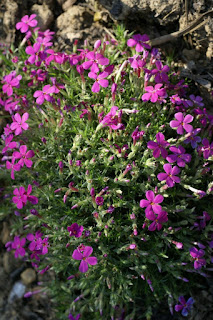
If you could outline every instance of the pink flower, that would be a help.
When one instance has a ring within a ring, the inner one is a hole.
[[[100,123],[101,127],[109,126],[111,129],[116,130],[121,130],[125,128],[123,124],[121,122],[122,110],[119,110],[117,106],[113,106],[110,111],[103,119]],[[118,110],[118,114],[117,116],[117,112]]]
[[[181,146],[178,147],[172,146],[169,148],[172,153],[174,154],[167,156],[166,160],[170,163],[171,163],[177,162],[177,165],[180,167],[185,167],[185,164],[191,161],[191,155],[189,154],[185,154],[185,149]]]
[[[130,47],[136,46],[135,48],[136,52],[140,52],[144,51],[144,48],[149,49],[150,49],[150,46],[145,42],[149,41],[149,37],[145,34],[143,34],[145,35],[137,34],[132,37],[134,38],[132,38],[127,41],[127,45]]]
[[[83,68],[87,70],[87,69],[91,68],[91,72],[96,73],[100,70],[99,69],[98,64],[103,65],[108,65],[109,63],[109,59],[104,57],[103,55],[99,53],[96,53],[93,51],[86,53],[86,59],[87,57],[88,61],[86,61],[82,64]]]
[[[22,133],[22,129],[25,130],[27,130],[29,126],[26,122],[28,120],[29,116],[29,115],[27,112],[23,114],[22,117],[21,117],[19,113],[16,113],[13,119],[13,122],[10,127],[11,130],[15,130],[15,135],[18,135]]]
[[[79,267],[79,271],[83,273],[87,272],[88,270],[88,264],[91,265],[96,265],[97,263],[97,258],[95,257],[90,257],[93,251],[93,248],[89,246],[85,246],[85,247],[82,253],[77,249],[76,251],[75,249],[72,255],[72,258],[76,260],[81,260],[80,266]]]
[[[100,91],[100,86],[105,88],[108,87],[109,82],[107,82],[109,81],[103,78],[106,78],[109,74],[107,72],[103,72],[98,75],[97,74],[93,72],[89,72],[89,75],[88,73],[89,78],[91,78],[95,80],[94,84],[93,85],[91,91],[92,89],[92,92],[96,93]]]
[[[165,88],[161,88],[163,84],[162,84],[159,83],[154,86],[156,87],[150,86],[145,87],[145,91],[147,91],[148,92],[142,95],[142,100],[145,102],[150,100],[150,101],[154,103],[158,101],[159,97],[162,98],[166,98],[167,96],[167,94]]]
[[[9,170],[11,170],[11,177],[14,181],[15,178],[14,173],[14,171],[20,171],[21,169],[21,168],[20,164],[16,163],[15,165],[14,161],[15,163],[15,158],[13,158],[11,162],[7,161],[6,162],[6,168]]]
[[[207,159],[213,155],[213,142],[210,144],[209,140],[206,138],[205,137],[202,141],[203,146],[199,149],[203,152],[203,155],[204,159]]]
[[[190,254],[194,260],[194,269],[201,269],[202,267],[202,266],[206,265],[206,260],[201,258],[204,256],[205,252],[205,251],[201,249],[199,251],[196,247],[192,247],[190,250]]]
[[[148,148],[153,150],[153,157],[156,158],[160,157],[160,153],[164,159],[165,158],[166,158],[168,154],[167,150],[164,148],[170,145],[165,139],[164,135],[162,133],[158,132],[156,135],[156,138],[157,142],[151,141],[148,142],[147,145]]]
[[[179,112],[175,114],[175,116],[176,120],[174,120],[170,121],[170,127],[175,128],[177,128],[177,133],[182,135],[184,133],[184,129],[187,133],[192,132],[193,128],[193,126],[189,124],[189,123],[193,121],[194,117],[190,115],[189,114],[184,117],[183,113],[181,112]]]
[[[69,236],[73,236],[77,238],[81,237],[82,233],[84,229],[83,226],[76,224],[78,223],[73,223],[72,225],[67,227],[67,229],[69,232]]]
[[[27,146],[25,145],[21,145],[19,149],[19,153],[18,151],[15,151],[13,154],[13,158],[16,159],[21,159],[18,162],[18,163],[22,168],[24,165],[24,164],[29,168],[31,168],[33,164],[34,163],[30,160],[29,159],[33,157],[34,157],[34,151],[32,150],[27,151]]]
[[[35,45],[26,47],[25,51],[29,56],[30,54],[30,56],[27,61],[31,64],[37,63],[35,64],[37,65],[41,64],[41,60],[40,62],[39,59],[41,55],[40,49],[41,45],[40,43],[35,43],[33,44]]]
[[[164,223],[168,221],[168,215],[166,211],[162,211],[157,215],[151,210],[149,210],[146,214],[146,218],[152,221],[153,221],[149,227],[148,230],[151,231],[155,231],[157,227],[158,232],[162,227],[162,223]]]
[[[21,33],[26,33],[29,29],[29,27],[35,27],[37,25],[37,21],[34,19],[36,16],[36,14],[32,14],[31,16],[30,14],[30,18],[28,15],[25,15],[21,20],[21,22],[18,22],[16,25],[16,29],[19,30],[20,28]]]
[[[16,205],[18,209],[22,209],[24,205],[25,206],[27,202],[27,197],[25,192],[25,188],[21,186],[19,189],[17,187],[13,192],[14,196],[15,195],[12,199],[12,200]]]
[[[21,81],[22,77],[21,75],[16,76],[16,72],[14,71],[13,71],[8,75],[4,76],[3,81],[4,82],[6,82],[6,84],[4,84],[2,88],[3,92],[10,96],[13,94],[13,87],[19,87],[20,79]]]
[[[141,201],[140,199],[140,207],[142,208],[146,207],[145,212],[146,213],[147,213],[151,210],[158,214],[162,211],[162,209],[161,205],[158,204],[162,202],[163,202],[164,198],[162,195],[157,195],[155,196],[154,192],[150,190],[149,189],[146,193],[146,196],[147,200],[142,199]]]
[[[13,134],[11,134],[7,136],[5,140],[5,146],[2,150],[2,154],[3,154],[9,149],[13,149],[17,147],[17,143],[14,141],[12,141],[13,138]]]
[[[25,249],[23,248],[24,244],[25,246],[26,240],[27,239],[23,238],[21,240],[19,236],[15,236],[14,239],[14,241],[12,243],[12,249],[16,249],[15,254],[15,258],[18,258],[20,254],[20,256],[25,256]]]
[[[164,164],[163,167],[166,173],[159,173],[157,176],[157,177],[159,181],[164,181],[165,179],[168,186],[168,187],[172,187],[176,184],[174,183],[180,183],[180,178],[175,176],[180,173],[180,169],[176,166],[173,167],[169,164]]]
[[[50,94],[51,94],[55,92],[55,89],[52,85],[52,87],[49,85],[45,85],[42,90],[41,92],[41,90],[37,90],[34,94],[33,96],[37,98],[36,101],[39,105],[42,105],[45,100],[46,100],[50,102],[51,102],[52,98]]]

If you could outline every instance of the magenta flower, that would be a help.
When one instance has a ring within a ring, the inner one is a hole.
[[[202,101],[204,99],[202,97],[198,96],[194,97],[196,96],[192,94],[192,95],[189,96],[189,97],[194,104],[195,105],[199,107],[203,107],[204,105]]]
[[[6,168],[9,170],[11,170],[11,177],[14,181],[15,178],[14,173],[14,171],[20,171],[21,169],[21,168],[20,164],[16,163],[15,165],[14,161],[15,163],[15,158],[13,158],[11,162],[7,161],[6,162]]]
[[[151,141],[148,142],[147,145],[148,148],[153,150],[153,157],[155,158],[159,158],[161,153],[163,158],[166,158],[168,154],[167,150],[164,148],[170,145],[165,139],[164,135],[162,133],[158,132],[156,135],[156,138],[157,142]]]
[[[139,126],[137,126],[133,132],[131,136],[133,140],[133,145],[135,145],[137,141],[137,140],[142,139],[142,138],[145,133],[145,131],[139,131]]]
[[[108,87],[109,82],[107,82],[109,81],[103,78],[105,78],[109,75],[108,74],[107,72],[103,72],[98,75],[97,74],[93,72],[89,72],[88,76],[90,77],[88,78],[91,78],[95,80],[94,84],[93,85],[91,91],[92,89],[92,92],[96,93],[100,91],[100,86],[105,88]]]
[[[13,137],[13,134],[8,135],[5,139],[5,146],[2,150],[2,154],[3,154],[9,149],[13,149],[17,147],[17,143],[14,141],[12,141]]]
[[[34,94],[35,95],[33,95],[36,99],[37,97],[36,102],[37,103],[40,105],[42,105],[45,99],[46,100],[50,102],[52,101],[52,97],[51,94],[55,92],[55,89],[52,85],[52,87],[49,85],[45,85],[42,90],[41,92],[41,90],[37,90]]]
[[[162,195],[157,195],[155,196],[154,192],[150,190],[149,190],[146,192],[146,196],[147,200],[142,199],[141,201],[140,199],[140,207],[142,208],[146,207],[145,212],[146,213],[147,213],[151,210],[155,211],[154,212],[154,213],[159,214],[162,210],[161,204],[160,206],[159,203],[163,202],[164,198]]]
[[[187,139],[185,140],[184,141],[185,144],[187,144],[191,143],[192,148],[195,149],[197,147],[197,143],[201,142],[201,137],[196,135],[199,133],[200,133],[201,129],[202,128],[197,128],[195,129],[191,132],[186,135]]]
[[[81,314],[77,314],[75,318],[71,313],[68,315],[68,319],[71,320],[79,320],[81,316]]]
[[[13,71],[8,75],[4,76],[3,81],[4,82],[6,82],[6,84],[4,84],[2,88],[3,92],[10,96],[13,94],[13,87],[19,88],[20,81],[22,78],[22,76],[20,75],[16,76],[16,72],[14,71]]]
[[[80,266],[79,267],[79,271],[83,273],[87,272],[88,270],[88,264],[91,265],[96,265],[97,263],[97,258],[95,257],[90,257],[93,251],[93,248],[89,246],[86,246],[83,251],[82,253],[78,250],[74,250],[73,255],[72,253],[72,258],[76,260],[81,260]]]
[[[163,167],[166,173],[159,173],[157,176],[157,177],[159,181],[163,181],[165,180],[168,186],[168,187],[172,187],[176,184],[174,183],[180,183],[180,178],[175,176],[180,173],[180,169],[176,166],[173,167],[169,164],[164,164]]]
[[[104,202],[104,201],[103,197],[99,196],[95,198],[95,201],[98,206],[102,206]]]
[[[206,265],[206,260],[201,258],[204,256],[205,252],[205,251],[201,249],[199,251],[196,247],[192,247],[190,250],[190,254],[194,260],[194,269],[201,269],[202,267],[202,266]]]
[[[82,233],[84,229],[83,226],[76,224],[78,223],[73,223],[72,225],[67,227],[67,229],[69,232],[69,236],[73,236],[77,238],[81,237]]]
[[[27,130],[29,126],[26,122],[28,120],[29,116],[29,115],[27,112],[23,114],[22,117],[21,117],[19,113],[16,113],[13,118],[13,121],[10,127],[11,130],[15,130],[15,135],[18,135],[22,133],[22,129],[25,130]]]
[[[159,97],[162,98],[166,98],[167,96],[167,94],[165,88],[161,88],[163,84],[162,84],[159,83],[154,86],[156,87],[150,86],[145,87],[145,91],[147,91],[148,92],[142,95],[142,100],[145,102],[149,101],[149,100],[154,103],[158,101]]]
[[[48,247],[50,246],[48,242],[48,237],[44,238],[43,240],[40,238],[37,243],[36,248],[36,250],[41,251],[41,254],[44,255],[48,253]]]
[[[41,236],[42,238],[42,233],[39,231],[38,230],[35,234],[35,236],[32,234],[28,234],[26,238],[27,238],[27,240],[31,242],[28,247],[30,251],[32,251],[36,250],[37,245],[42,242]]]
[[[162,224],[168,221],[168,215],[166,211],[162,211],[157,215],[151,210],[149,210],[146,214],[146,218],[152,221],[153,221],[150,225],[148,229],[150,231],[155,231],[157,227],[158,232],[162,227]]]
[[[14,254],[16,259],[17,257],[18,259],[19,255],[21,256],[25,256],[25,249],[23,248],[24,244],[25,246],[26,240],[27,239],[23,238],[21,240],[19,236],[15,236],[14,239],[14,241],[12,243],[12,249],[16,249],[15,254]]]
[[[24,205],[25,206],[27,202],[27,197],[26,193],[25,188],[21,186],[19,189],[17,187],[13,192],[14,196],[15,195],[12,199],[12,200],[16,205],[18,209],[22,209]]]
[[[35,27],[37,24],[38,23],[37,20],[33,19],[36,17],[36,14],[33,14],[29,16],[27,15],[25,15],[21,20],[21,22],[18,22],[16,25],[16,29],[19,30],[20,28],[21,33],[26,33],[29,29],[29,27]]]
[[[21,159],[18,162],[18,163],[22,168],[24,165],[24,164],[29,168],[31,168],[33,164],[34,163],[30,160],[29,159],[33,157],[35,155],[33,150],[31,150],[27,151],[27,146],[25,145],[21,145],[19,149],[19,153],[18,151],[13,152],[13,155],[12,155],[14,159]]]
[[[194,117],[191,115],[189,115],[189,114],[184,117],[183,113],[181,112],[179,112],[175,114],[175,116],[176,120],[174,120],[170,121],[170,127],[175,128],[177,128],[177,133],[182,135],[184,132],[184,130],[188,133],[192,132],[193,128],[193,126],[189,124],[189,123],[193,121]]]
[[[203,146],[199,149],[203,152],[203,155],[204,159],[207,159],[213,155],[213,142],[210,144],[209,140],[205,138],[202,141]]]
[[[31,64],[38,63],[39,61],[39,59],[41,55],[40,49],[41,45],[40,43],[34,43],[34,45],[32,46],[27,46],[25,50],[25,51],[29,56],[30,54],[30,56],[27,61]]]
[[[38,198],[36,196],[30,195],[32,191],[32,187],[29,183],[26,193],[27,199],[29,201],[33,204],[37,204],[38,202]]]
[[[99,53],[96,53],[93,51],[86,53],[86,59],[87,57],[88,61],[85,61],[82,65],[85,70],[91,68],[91,72],[96,73],[100,70],[99,69],[98,64],[103,65],[105,65],[104,66],[109,64],[109,59],[104,57],[103,55]]]
[[[149,41],[149,37],[145,34],[143,35],[139,34],[133,35],[133,38],[132,38],[127,41],[127,45],[130,47],[136,46],[135,48],[136,52],[140,52],[144,51],[144,48],[149,49],[150,49],[150,46],[145,42]]]
[[[102,127],[109,126],[111,129],[116,130],[121,130],[125,128],[123,124],[121,123],[122,111],[123,110],[119,110],[117,106],[113,106],[108,114],[104,117],[100,123],[101,124],[97,127],[99,128],[99,126]],[[118,115],[117,113],[118,110]]]
[[[180,304],[179,305],[175,305],[175,311],[178,312],[182,310],[181,314],[183,315],[181,316],[188,316],[188,314],[191,310],[192,306],[194,302],[193,298],[191,296],[187,301],[187,303],[184,297],[182,296],[180,296],[179,299]]]
[[[166,157],[166,160],[170,163],[178,162],[177,163],[177,165],[180,167],[185,167],[185,164],[191,161],[191,155],[189,154],[185,154],[185,149],[181,146],[178,147],[172,146],[169,148],[172,153],[173,151],[173,154]]]
[[[153,69],[152,72],[152,74],[155,74],[155,82],[158,83],[168,83],[169,81],[168,76],[167,72],[168,73],[170,69],[168,65],[163,66],[162,62],[160,60],[156,60],[155,64],[156,64],[157,69]]]

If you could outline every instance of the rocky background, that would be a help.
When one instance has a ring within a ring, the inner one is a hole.
[[[191,80],[193,93],[202,95],[205,99],[205,105],[212,113],[213,109],[212,91],[213,85],[213,10],[212,0],[101,0],[97,1],[93,0],[0,0],[0,43],[18,43],[22,36],[15,28],[16,23],[26,14],[36,13],[41,30],[51,29],[56,32],[55,37],[55,44],[56,50],[71,50],[75,39],[79,39],[79,46],[83,45],[85,40],[91,43],[107,34],[113,37],[113,25],[119,23],[124,23],[127,29],[132,32],[145,33],[149,35],[150,39],[158,39],[162,36],[184,29],[198,18],[202,13],[207,13],[203,19],[185,35],[178,38],[173,42],[169,41],[159,46],[163,55],[169,56],[175,69],[180,71],[182,76]],[[34,295],[30,298],[22,298],[27,291],[36,291],[44,285],[54,277],[52,273],[37,275],[28,263],[15,259],[12,252],[6,252],[4,245],[11,239],[9,226],[13,223],[12,218],[0,218],[0,320],[57,320],[54,315],[54,306],[45,294],[39,293]],[[211,319],[211,315],[213,311],[213,284],[211,279],[206,279],[206,289],[197,293],[196,304],[197,310],[191,315],[191,320]],[[166,305],[160,310],[156,310],[153,320],[160,320],[181,319],[179,315],[170,316]]]

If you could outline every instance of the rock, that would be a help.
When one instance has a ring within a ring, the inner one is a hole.
[[[38,5],[36,4],[32,6],[31,11],[33,13],[37,15],[36,20],[37,18],[38,24],[37,26],[40,27],[41,30],[44,31],[49,28],[50,28],[52,21],[53,23],[54,17],[54,16],[52,12],[48,7],[46,4]]]
[[[23,282],[25,285],[29,285],[30,284],[36,280],[36,274],[35,270],[32,269],[32,268],[28,268],[23,272],[21,274],[21,278]]]
[[[8,223],[4,221],[3,224],[3,228],[1,234],[1,240],[4,245],[11,240],[10,233],[9,225]]]
[[[8,303],[13,303],[14,300],[19,299],[23,297],[26,289],[26,286],[20,281],[18,282],[16,282],[13,287],[9,295],[8,299]]]
[[[56,21],[56,25],[58,29],[57,36],[64,38],[62,39],[68,39],[71,43],[75,39],[81,39],[83,35],[84,29],[92,25],[93,19],[92,15],[84,8],[79,6],[73,6],[65,12],[58,17]]]
[[[186,60],[190,61],[191,60],[199,59],[200,53],[194,49],[190,50],[189,50],[185,48],[184,48],[182,52],[183,56],[187,59]]]
[[[65,12],[66,11],[75,4],[77,0],[67,0],[62,4],[62,8]]]
[[[16,2],[16,1],[11,0],[7,0],[5,6],[6,6],[6,10],[3,17],[3,27],[4,31],[7,35],[7,41],[9,42],[13,42],[15,38],[15,30],[16,18],[18,11],[18,6]]]
[[[19,263],[19,260],[18,262],[16,258],[15,260],[14,254],[11,252],[5,252],[3,256],[3,266],[6,273],[10,273],[17,268],[17,267]]]

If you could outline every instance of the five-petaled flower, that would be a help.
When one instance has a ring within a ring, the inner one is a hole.
[[[166,211],[162,211],[157,215],[151,210],[149,210],[146,214],[146,218],[152,221],[153,221],[150,225],[148,229],[150,231],[155,231],[157,227],[158,232],[162,227],[162,223],[164,223],[168,221],[168,215]]]
[[[34,157],[34,151],[32,150],[27,151],[27,146],[25,145],[21,145],[19,149],[19,153],[18,151],[13,152],[13,158],[16,159],[21,159],[18,162],[18,163],[22,168],[25,164],[27,166],[25,167],[31,168],[33,164],[34,163],[30,160],[29,159],[33,157]]]
[[[181,316],[187,316],[191,309],[194,302],[193,298],[191,297],[186,301],[184,297],[182,296],[180,296],[179,299],[180,304],[176,305],[175,306],[175,311],[178,312],[182,310],[181,314],[183,315]]]
[[[107,79],[104,79],[109,75],[108,72],[101,72],[99,75],[93,72],[89,72],[88,76],[90,77],[88,78],[91,78],[95,80],[94,84],[93,85],[91,91],[92,89],[92,92],[96,93],[100,91],[100,87],[104,87],[104,88],[108,87],[109,82],[108,81]]]
[[[33,96],[38,99],[36,99],[36,103],[39,103],[37,104],[42,105],[45,100],[50,102],[52,101],[52,97],[51,94],[56,92],[54,87],[49,85],[45,85],[42,90],[43,91],[39,90],[35,91],[34,95]]]
[[[170,163],[178,162],[177,163],[177,165],[180,167],[185,167],[185,164],[190,162],[191,160],[191,155],[189,154],[185,154],[185,149],[181,146],[178,147],[172,146],[169,148],[171,152],[173,152],[174,153],[166,157],[166,160]]]
[[[16,259],[17,257],[18,259],[19,255],[21,256],[25,256],[25,249],[23,248],[24,244],[25,246],[26,240],[27,239],[23,238],[21,240],[19,236],[15,236],[14,239],[14,241],[12,243],[12,249],[16,249],[15,254],[14,254]]]
[[[13,87],[14,87],[18,88],[19,86],[20,81],[22,78],[22,76],[20,75],[16,76],[16,71],[12,71],[9,75],[4,76],[3,81],[4,82],[6,82],[3,86],[2,88],[3,92],[7,94],[9,98],[13,93]]]
[[[135,47],[136,52],[141,52],[145,50],[144,48],[149,49],[150,49],[150,46],[145,42],[149,41],[149,37],[145,34],[144,35],[138,34],[132,36],[134,37],[132,38],[127,41],[127,45],[130,47],[136,46]]]
[[[161,83],[159,83],[154,86],[156,87],[150,86],[145,87],[145,91],[147,91],[148,92],[142,95],[142,100],[145,102],[149,101],[149,100],[154,103],[156,103],[158,101],[159,97],[162,98],[166,98],[167,96],[167,94],[165,88],[161,88],[163,84]]]
[[[90,257],[93,251],[93,248],[89,246],[85,246],[85,247],[82,253],[77,249],[73,251],[72,258],[76,260],[81,260],[80,266],[79,267],[79,271],[83,273],[87,272],[88,270],[88,264],[91,265],[96,265],[97,263],[97,258],[95,257]]]

